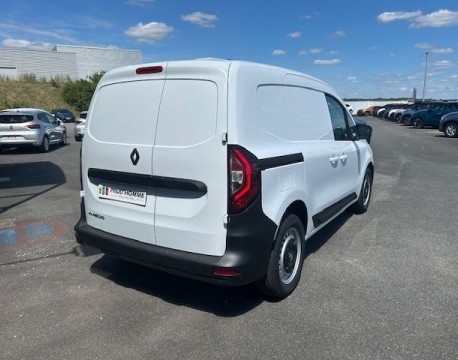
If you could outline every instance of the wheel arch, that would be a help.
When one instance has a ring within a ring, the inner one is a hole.
[[[304,228],[304,230],[305,234],[307,230],[308,218],[308,213],[307,208],[304,202],[300,200],[295,200],[297,201],[292,202],[286,209],[281,219],[279,226],[280,226],[287,217],[292,214],[296,215],[301,221]]]

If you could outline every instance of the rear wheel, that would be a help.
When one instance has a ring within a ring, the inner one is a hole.
[[[373,177],[371,169],[368,168],[365,174],[359,196],[358,201],[351,206],[351,211],[356,214],[361,214],[366,212],[369,206],[372,191],[372,187]]]
[[[257,283],[259,289],[265,294],[277,299],[283,299],[290,295],[298,285],[300,279],[304,254],[305,233],[303,224],[297,216],[292,214],[287,217],[280,225],[270,257],[266,276]]]
[[[458,137],[458,125],[455,123],[449,123],[445,126],[444,131],[444,133],[446,137]]]
[[[414,118],[416,119],[413,119],[413,124],[414,128],[419,129],[423,128],[424,127],[424,123],[422,119],[418,118]]]
[[[44,136],[40,150],[45,153],[49,151],[49,140],[47,136]]]

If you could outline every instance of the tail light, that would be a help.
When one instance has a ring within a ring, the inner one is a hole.
[[[27,128],[32,129],[38,129],[40,128],[40,124],[30,124],[32,125],[27,125]]]
[[[75,125],[82,123],[82,121],[80,120],[75,120]]]
[[[253,203],[260,193],[261,187],[260,172],[257,164],[258,160],[256,157],[245,149],[239,146],[229,146],[229,213],[233,214],[242,212]]]
[[[151,74],[160,73],[163,71],[163,67],[161,66],[148,66],[144,67],[140,67],[136,69],[136,74],[140,75]]]

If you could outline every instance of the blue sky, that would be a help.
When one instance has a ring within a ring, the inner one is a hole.
[[[397,97],[409,97],[416,87],[420,98],[423,90],[426,57],[428,61],[426,88],[426,97],[447,99],[458,98],[458,0],[415,1],[371,0],[341,1],[335,0],[145,0],[79,0],[75,1],[37,0],[2,1],[2,15],[0,19],[0,47],[40,50],[51,50],[56,44],[91,46],[141,50],[143,62],[215,57],[261,62],[289,68],[316,76],[332,85],[342,97],[350,98]]]

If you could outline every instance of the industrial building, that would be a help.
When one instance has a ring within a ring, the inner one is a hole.
[[[11,79],[19,79],[21,76],[33,74],[38,79],[48,79],[59,77],[69,78],[73,80],[80,79],[86,79],[96,72],[107,71],[114,68],[129,65],[139,64],[142,62],[140,50],[127,50],[123,49],[60,45],[56,45],[52,51],[26,50],[4,48],[0,49],[0,76],[7,77]]]

